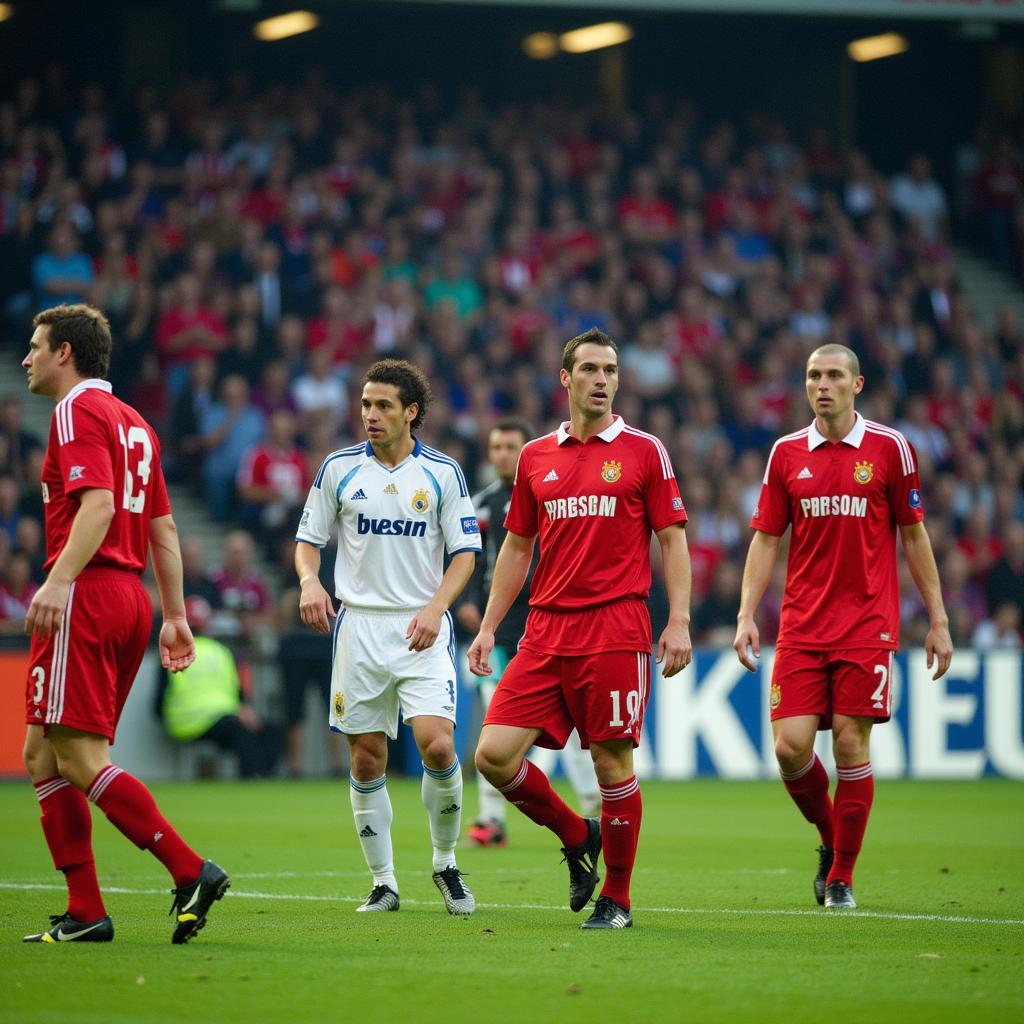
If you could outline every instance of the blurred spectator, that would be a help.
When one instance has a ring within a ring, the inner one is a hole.
[[[984,583],[989,610],[994,613],[997,608],[1006,603],[1014,604],[1024,613],[1024,524],[1015,521],[1007,528],[1003,538],[1003,555],[992,566]]]
[[[229,519],[234,507],[235,482],[244,452],[262,439],[265,433],[265,419],[263,413],[249,402],[249,385],[241,375],[230,374],[220,383],[220,401],[211,403],[202,414],[199,423],[200,441],[205,453],[202,469],[204,495],[213,518],[221,522]]]
[[[176,283],[173,304],[161,315],[156,327],[156,340],[157,350],[167,374],[167,386],[172,399],[177,397],[186,384],[190,365],[203,355],[216,357],[227,344],[228,330],[223,320],[212,310],[201,304],[202,286],[200,279],[193,273],[181,274]]]
[[[916,226],[925,240],[931,242],[942,240],[946,237],[948,213],[945,191],[931,175],[931,162],[925,154],[917,153],[910,158],[907,172],[893,177],[889,188],[891,205],[895,211],[903,217],[905,221]]]
[[[225,614],[218,614],[215,624],[218,630],[224,629],[251,637],[268,622],[272,610],[269,591],[260,573],[253,566],[254,544],[250,532],[238,529],[230,532],[224,540],[224,562],[210,573],[210,578],[218,592],[218,606]]]
[[[13,396],[6,396],[0,402],[0,437],[5,442],[1,450],[4,456],[0,460],[0,473],[8,474],[22,480],[28,478],[30,456],[33,451],[42,450],[43,446],[38,437],[22,428],[23,404],[20,398]]]
[[[23,634],[25,626],[25,617],[32,599],[38,589],[38,584],[32,579],[32,566],[29,558],[26,554],[15,551],[5,559],[6,566],[0,578],[0,633],[11,634]]]
[[[1022,611],[1020,605],[1010,602],[1006,602],[996,607],[991,618],[987,618],[978,624],[972,636],[972,646],[982,652],[995,649],[1020,650],[1022,646],[1021,627]]]
[[[259,534],[270,547],[276,550],[276,541],[282,532],[293,534],[297,517],[313,479],[305,454],[296,444],[298,428],[295,416],[288,409],[280,408],[270,414],[266,439],[248,449],[243,457],[238,476],[238,492],[242,503],[241,516],[247,528]]]
[[[62,304],[82,302],[94,278],[92,263],[87,256],[80,252],[78,238],[74,228],[69,224],[61,222],[54,227],[50,235],[49,247],[33,261],[32,272],[37,308],[44,309]]]
[[[20,488],[17,480],[12,476],[2,476],[0,480],[0,531],[5,535],[8,549],[14,546],[18,524],[22,517],[20,509]]]
[[[212,611],[219,609],[221,604],[221,597],[219,589],[207,572],[207,561],[202,542],[198,537],[186,535],[180,538],[183,572],[183,591],[186,598],[195,597],[204,600]]]

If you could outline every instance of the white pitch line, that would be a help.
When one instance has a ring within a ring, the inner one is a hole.
[[[830,914],[823,910],[659,907],[634,907],[638,913],[722,916],[802,916],[833,920],[837,917],[935,923],[1024,926],[1024,919],[998,919],[977,917],[890,913],[861,910],[845,910],[838,914]],[[292,901],[362,903],[366,897],[273,893],[230,889],[226,895],[235,898]],[[525,903],[510,904],[476,902],[477,909],[562,911],[566,906]],[[0,881],[0,889],[24,889],[66,892],[63,885]],[[155,889],[132,889],[105,885],[102,890],[107,893],[134,895],[165,895],[170,891],[165,888]],[[402,902],[414,906],[436,906],[437,900],[420,900],[403,898]]]

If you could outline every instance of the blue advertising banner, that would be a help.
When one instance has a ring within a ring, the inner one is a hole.
[[[1019,651],[956,651],[950,671],[939,681],[932,680],[923,649],[896,654],[893,673],[893,721],[873,729],[871,745],[875,775],[882,778],[973,779],[989,774],[1024,780],[1024,703],[1021,698],[1024,657]],[[768,699],[774,650],[765,648],[758,673],[747,673],[730,650],[699,649],[689,668],[672,679],[662,679],[656,665],[652,667],[652,691],[645,721],[643,741],[634,758],[640,778],[681,779],[710,775],[737,780],[777,777],[768,712]],[[472,757],[475,691],[467,671],[461,679],[458,740],[460,757],[468,767]],[[530,757],[547,771],[555,770],[556,752],[536,750]],[[818,754],[831,770],[830,733],[821,733],[818,742]],[[407,766],[417,765],[417,755],[408,730],[402,730]]]

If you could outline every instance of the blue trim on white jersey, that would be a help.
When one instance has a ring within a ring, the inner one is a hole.
[[[481,555],[481,548],[472,547],[472,548],[457,549],[453,551],[448,552],[449,558],[459,553],[467,552],[471,552],[477,555]]]
[[[321,484],[324,473],[328,465],[337,459],[345,457],[350,457],[362,454],[363,446],[360,445],[337,451],[326,457],[319,470],[314,481],[314,486],[319,489]]]
[[[461,497],[469,497],[468,487],[462,469],[456,461],[445,455],[441,452],[422,444],[420,453],[422,457],[431,461],[454,468],[456,475]]]
[[[327,544],[321,544],[311,540],[301,537],[297,536],[293,539],[295,543],[302,542],[320,549],[324,548]]]
[[[438,503],[438,509],[437,514],[440,516],[443,503],[443,496],[441,487],[434,474],[429,471],[426,466],[422,466],[423,471],[428,477],[434,488]]]
[[[341,498],[341,493],[343,489],[356,473],[363,467],[361,463],[354,467],[340,480],[336,490],[336,499],[340,504]]]

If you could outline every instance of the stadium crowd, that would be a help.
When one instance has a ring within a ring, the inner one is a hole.
[[[311,476],[326,453],[361,437],[357,384],[366,365],[383,355],[406,357],[429,374],[435,394],[423,438],[463,463],[471,481],[487,482],[485,436],[497,418],[515,414],[546,431],[565,417],[565,393],[555,382],[564,340],[596,324],[622,344],[622,382],[616,408],[628,421],[661,437],[671,452],[690,519],[695,643],[729,645],[734,632],[748,525],[771,443],[810,419],[802,386],[806,355],[824,341],[840,341],[858,351],[867,383],[859,406],[867,417],[898,427],[918,449],[928,520],[956,645],[1020,646],[1024,594],[1024,328],[1011,309],[988,334],[957,287],[945,193],[924,154],[911,155],[905,171],[888,179],[862,151],[839,152],[822,129],[799,141],[775,116],[709,120],[690,102],[651,97],[636,110],[567,109],[555,101],[489,107],[471,87],[450,103],[430,85],[405,98],[378,87],[339,92],[312,71],[300,86],[256,89],[247,74],[234,74],[223,89],[195,78],[165,96],[147,87],[118,107],[94,84],[73,95],[55,78],[24,80],[0,109],[0,307],[10,357],[27,341],[34,311],[63,301],[89,301],[107,312],[116,338],[110,377],[117,392],[149,417],[163,440],[168,477],[201,490],[212,516],[237,527],[215,571],[194,543],[185,546],[187,586],[249,633],[275,620],[270,594],[249,566],[253,537],[282,561]],[[0,629],[16,633],[41,574],[40,440],[24,433],[19,397],[4,399],[0,435]],[[928,626],[914,586],[904,585],[904,645],[920,643]],[[775,638],[782,569],[760,612],[764,640]],[[1019,183],[1022,166],[998,144],[992,151]]]

